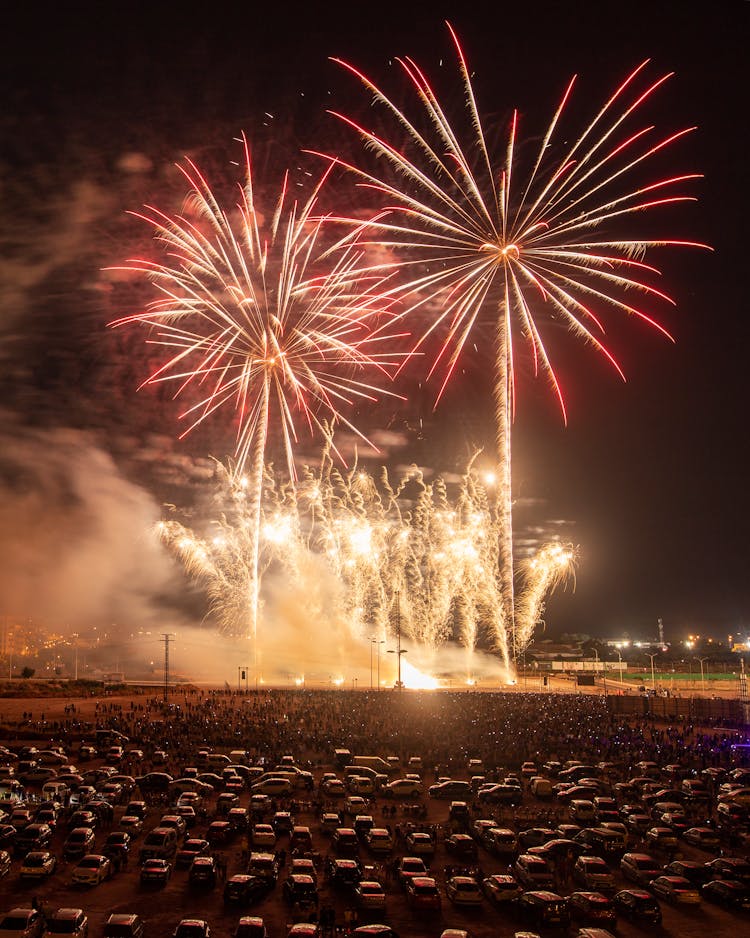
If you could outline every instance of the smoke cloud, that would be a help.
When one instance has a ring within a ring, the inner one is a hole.
[[[169,603],[166,597],[177,594],[180,576],[171,560],[166,556],[151,533],[161,511],[149,493],[123,477],[108,454],[88,434],[72,429],[28,429],[3,416],[0,425],[0,614],[42,620],[51,629],[66,631],[112,621],[144,628],[162,618]]]

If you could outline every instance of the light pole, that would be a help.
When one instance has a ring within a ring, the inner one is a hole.
[[[401,678],[401,656],[407,652],[407,650],[401,648],[401,630],[400,607],[400,591],[396,590],[397,608],[397,650],[388,650],[388,653],[397,654],[398,666],[398,675],[397,686],[400,692],[403,688],[403,684]]]
[[[658,651],[657,653],[647,653],[647,657],[649,657],[651,661],[652,690],[653,688],[655,691],[655,683],[654,662],[654,658],[658,655]]]
[[[702,691],[705,692],[704,662],[710,659],[706,657],[699,657],[696,659],[700,662],[701,672],[701,679]]]
[[[622,657],[621,653],[618,648],[616,651],[618,658],[620,678],[620,683],[623,684],[623,678]]]
[[[378,640],[374,638],[371,641],[371,673],[372,671],[372,644],[376,645],[377,649],[377,689],[380,690],[380,645],[385,644],[385,640]],[[371,687],[372,685],[372,676],[371,678]]]

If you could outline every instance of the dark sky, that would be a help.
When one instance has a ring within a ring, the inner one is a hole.
[[[674,346],[632,320],[614,329],[611,340],[629,378],[626,385],[590,351],[571,343],[560,348],[560,371],[567,395],[569,427],[563,428],[545,383],[521,378],[513,453],[519,525],[563,519],[582,552],[577,591],[552,598],[546,615],[551,631],[651,634],[660,615],[670,638],[701,630],[721,636],[750,625],[747,533],[750,504],[746,480],[748,391],[745,378],[748,343],[742,234],[745,228],[748,2],[531,3],[523,4],[454,4],[307,4],[301,12],[287,4],[207,4],[198,13],[180,4],[63,4],[6,15],[0,48],[0,352],[5,484],[17,494],[34,488],[13,441],[31,436],[55,470],[45,435],[63,429],[90,434],[132,485],[143,482],[133,464],[160,463],[160,445],[174,461],[217,444],[199,437],[181,449],[174,442],[170,419],[148,395],[133,402],[133,389],[144,373],[132,347],[106,333],[103,324],[120,312],[98,270],[127,257],[139,235],[124,213],[150,200],[174,199],[177,183],[170,165],[187,151],[209,167],[226,166],[226,148],[240,129],[259,141],[260,170],[275,171],[302,147],[336,148],[343,133],[324,113],[325,106],[365,100],[327,56],[342,56],[381,78],[391,79],[390,56],[409,53],[449,87],[451,52],[443,18],[448,15],[460,35],[474,71],[481,109],[504,125],[513,108],[541,131],[571,73],[581,74],[581,104],[587,114],[631,67],[650,56],[656,70],[677,72],[652,109],[660,127],[697,126],[699,130],[675,150],[675,171],[705,172],[698,203],[668,217],[674,235],[708,242],[715,252],[662,253],[663,287],[679,304],[660,313],[677,340]],[[470,360],[435,418],[427,417],[427,442],[409,441],[397,457],[402,463],[438,453],[452,472],[473,443],[488,442],[487,363]],[[6,506],[9,542],[30,536]],[[155,502],[176,498],[156,472]]]

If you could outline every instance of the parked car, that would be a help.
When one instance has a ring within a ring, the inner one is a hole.
[[[554,885],[554,880],[551,869],[543,858],[530,854],[521,854],[516,860],[513,871],[515,877],[526,889],[539,890],[552,889]]]
[[[401,886],[405,887],[410,879],[416,876],[424,877],[428,875],[427,868],[422,857],[416,857],[404,856],[398,862],[396,866],[396,876],[398,881]]]
[[[657,897],[674,904],[699,904],[702,899],[699,890],[684,877],[673,875],[663,875],[654,879],[651,883],[650,888]]]
[[[268,938],[268,935],[263,918],[254,916],[244,916],[239,919],[238,924],[232,933],[231,938]]]
[[[444,799],[448,800],[458,798],[471,799],[473,794],[469,782],[460,780],[451,779],[447,779],[429,787],[428,792],[429,796],[434,799]]]
[[[130,834],[124,831],[114,831],[107,835],[101,852],[110,859],[117,870],[118,870],[130,853],[131,838]]]
[[[32,908],[18,907],[12,909],[0,919],[0,938],[41,938],[44,926],[44,918],[41,912]]]
[[[44,935],[49,938],[87,938],[89,930],[88,918],[84,910],[77,908],[60,908],[45,917],[46,921]]]
[[[445,839],[445,847],[447,852],[453,857],[459,858],[471,862],[476,862],[478,854],[476,842],[470,835],[463,833],[457,833],[449,836]]]
[[[210,928],[208,922],[204,920],[196,918],[187,918],[181,920],[173,932],[173,938],[210,938]]]
[[[189,869],[188,880],[191,886],[211,888],[215,886],[217,879],[217,868],[215,859],[211,856],[196,856],[193,860]]]
[[[273,884],[277,882],[279,871],[279,860],[274,854],[268,853],[252,852],[250,855],[247,872],[251,875],[265,879]]]
[[[645,837],[646,844],[650,849],[658,851],[676,851],[678,844],[678,837],[675,830],[667,826],[654,826],[647,831]]]
[[[247,874],[234,874],[225,884],[223,894],[223,900],[225,904],[232,905],[246,906],[266,896],[272,886],[267,879]]]
[[[151,886],[165,886],[171,877],[172,867],[169,861],[165,859],[152,858],[145,861],[141,867],[140,876],[140,881],[142,885]]]
[[[693,886],[700,887],[709,881],[712,877],[711,871],[706,864],[695,861],[681,860],[674,860],[665,867],[663,872],[668,875],[674,875],[681,876],[688,880]]]
[[[482,804],[494,804],[521,805],[523,798],[523,793],[521,789],[516,786],[509,785],[504,783],[497,783],[485,787],[480,790],[477,795],[477,800]]]
[[[572,921],[583,926],[615,927],[617,915],[613,900],[596,891],[579,891],[574,893],[567,899]]]
[[[63,858],[67,860],[72,860],[80,858],[87,854],[93,848],[95,841],[95,836],[93,830],[87,827],[73,829],[68,835],[63,845]]]
[[[326,862],[326,877],[331,886],[336,887],[346,887],[353,888],[362,878],[362,868],[358,861],[354,859],[334,857],[330,857]]]
[[[426,911],[439,911],[442,905],[442,901],[439,889],[434,878],[427,876],[413,876],[406,882],[406,895],[408,904],[414,909]]]
[[[34,879],[41,880],[53,874],[57,867],[57,859],[55,855],[48,851],[33,851],[28,853],[21,863],[19,873],[21,880],[27,880]]]
[[[251,837],[252,847],[275,847],[277,839],[276,833],[272,825],[267,823],[256,823],[253,827]]]
[[[718,879],[705,884],[701,887],[701,895],[706,900],[729,909],[735,909],[745,912],[750,911],[750,888],[738,881]]]
[[[573,868],[573,880],[586,889],[606,893],[615,891],[615,879],[607,864],[599,857],[582,855],[577,859]]]
[[[353,828],[343,828],[339,827],[333,832],[332,839],[332,850],[339,856],[356,857],[359,852],[359,841],[356,832]]]
[[[620,869],[624,878],[638,885],[645,886],[662,873],[662,867],[655,858],[648,854],[642,853],[627,853],[621,858]]]
[[[304,874],[291,874],[284,882],[282,889],[283,898],[292,906],[304,912],[317,908],[318,902],[318,895],[316,883],[312,877]]]
[[[143,921],[139,915],[130,913],[112,913],[105,924],[103,934],[103,938],[144,938],[144,926]]]
[[[385,910],[386,900],[386,895],[382,885],[378,882],[370,880],[361,880],[354,888],[354,895],[358,906],[363,909],[381,911]]]
[[[400,778],[387,783],[382,790],[383,796],[389,798],[404,797],[417,798],[420,796],[422,789],[421,783],[412,779]]]
[[[713,851],[719,847],[720,843],[720,839],[718,834],[714,829],[707,827],[691,827],[683,835],[683,839],[688,843],[701,849]]]
[[[27,825],[17,833],[14,844],[14,849],[17,854],[20,855],[30,851],[38,851],[46,849],[51,843],[53,832],[51,827],[47,823],[33,822]]]
[[[482,888],[484,895],[494,903],[501,904],[512,902],[519,898],[523,891],[522,887],[517,881],[514,876],[507,874],[494,874],[482,880]]]
[[[275,797],[291,795],[293,788],[292,784],[288,779],[284,778],[273,777],[251,784],[251,792],[255,794],[263,794]]]
[[[411,831],[406,835],[405,842],[405,848],[410,855],[432,857],[435,852],[435,844],[430,834],[420,831]]]
[[[365,842],[369,850],[375,855],[386,855],[392,852],[394,844],[393,834],[385,828],[371,828],[365,835]]]
[[[706,869],[709,871],[711,878],[732,880],[740,882],[747,886],[750,886],[750,861],[739,857],[719,857],[705,864]]]
[[[469,906],[481,906],[483,899],[483,893],[477,880],[472,877],[459,875],[455,875],[448,878],[446,882],[446,890],[449,900],[456,905]]]
[[[175,856],[175,867],[181,869],[189,868],[193,860],[198,856],[205,856],[209,854],[210,850],[209,845],[207,840],[200,838],[189,838],[183,844]]]
[[[554,927],[567,928],[570,922],[570,914],[567,901],[562,897],[550,891],[542,890],[540,891],[527,891],[522,894],[519,900],[519,910],[523,918],[531,924],[537,927]]]
[[[486,849],[494,855],[502,858],[515,856],[518,851],[518,841],[516,833],[510,829],[496,827],[492,827],[484,830],[483,835],[483,843]]]
[[[95,886],[110,878],[113,872],[112,864],[108,858],[102,855],[88,854],[81,859],[73,871],[71,881],[73,885],[84,885]]]
[[[645,924],[660,925],[662,920],[661,908],[657,900],[648,892],[642,889],[625,889],[615,894],[613,898],[613,904],[618,915],[636,923]]]

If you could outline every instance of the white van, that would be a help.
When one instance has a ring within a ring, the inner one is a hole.
[[[364,766],[372,769],[379,773],[386,774],[392,774],[398,770],[398,765],[394,765],[386,760],[378,756],[362,755],[355,755],[352,760],[351,764],[358,766]]]

